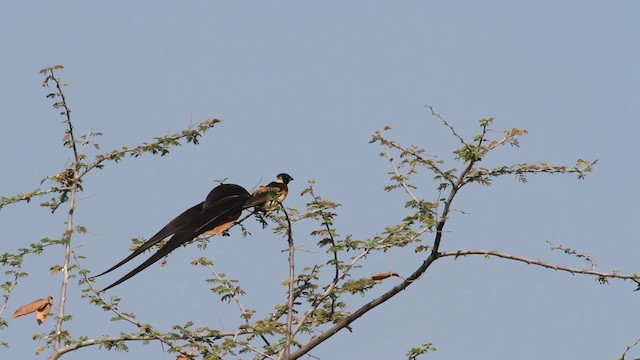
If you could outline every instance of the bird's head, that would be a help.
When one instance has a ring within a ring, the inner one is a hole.
[[[286,184],[288,184],[290,181],[294,180],[291,176],[285,173],[281,173],[277,175],[277,179],[281,181]]]

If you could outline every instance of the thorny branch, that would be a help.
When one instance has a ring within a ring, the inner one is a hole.
[[[429,109],[432,115],[433,116],[441,120],[442,123],[448,128],[449,128],[453,135],[468,149],[470,148],[470,145],[465,141],[463,137],[459,135],[453,126],[440,114],[435,111],[434,107],[429,105],[425,105],[425,107]]]
[[[54,68],[48,68],[49,75],[47,79],[53,81],[57,89],[57,95],[61,98],[60,102],[55,104],[54,106],[63,108],[63,113],[68,129],[65,133],[65,145],[72,148],[74,157],[73,170],[73,175],[70,182],[69,197],[69,205],[67,213],[66,230],[63,236],[66,241],[64,255],[64,261],[62,269],[63,276],[60,295],[59,310],[55,328],[54,349],[58,350],[61,345],[62,325],[64,321],[66,300],[69,276],[69,266],[71,259],[71,241],[74,230],[73,222],[74,220],[73,216],[75,208],[76,198],[76,194],[80,185],[79,171],[81,158],[78,152],[71,117],[71,110],[68,105],[59,79],[55,77]],[[48,86],[49,81],[45,81],[43,85]]]
[[[289,359],[293,338],[292,329],[293,317],[294,295],[295,267],[294,256],[295,258],[295,249],[292,231],[291,221],[287,212],[281,202],[278,202],[279,206],[283,211],[286,223],[281,225],[286,225],[288,249],[288,262],[289,266],[288,289],[287,312],[287,318],[285,340],[285,346],[279,355],[278,359]]]
[[[620,357],[619,360],[625,360],[626,358],[627,353],[633,348],[639,344],[640,344],[640,338],[638,338],[635,342],[627,346],[627,347]],[[636,358],[633,360],[639,360],[640,358],[640,357]]]
[[[457,258],[461,256],[476,255],[482,255],[487,257],[492,256],[539,266],[550,269],[568,272],[572,274],[579,274],[597,276],[600,282],[605,282],[609,279],[618,279],[625,280],[640,281],[640,274],[627,274],[616,272],[602,272],[589,269],[582,269],[565,266],[525,257],[501,252],[493,250],[473,249],[468,250],[452,250],[439,253],[439,257],[453,257]]]

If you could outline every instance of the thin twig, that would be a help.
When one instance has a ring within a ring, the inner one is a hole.
[[[395,148],[399,150],[404,153],[408,154],[412,156],[419,161],[430,170],[439,175],[453,186],[455,182],[437,166],[435,165],[433,160],[425,158],[418,153],[414,150],[405,147],[393,141],[389,140],[385,140],[385,146]]]
[[[359,254],[354,257],[351,262],[340,275],[340,276],[331,283],[326,287],[324,292],[315,300],[307,311],[300,318],[296,327],[293,332],[294,337],[304,325],[308,319],[317,309],[322,302],[329,296],[330,296],[340,280],[344,279],[348,274],[351,269],[359,262],[359,260],[367,256],[373,248],[366,248]]]
[[[283,210],[287,226],[288,257],[289,269],[288,299],[287,318],[285,340],[285,346],[279,357],[281,359],[289,359],[291,349],[292,337],[293,310],[294,302],[294,291],[295,269],[295,264],[294,260],[295,254],[295,248],[293,239],[291,222],[286,210],[280,202],[278,203]]]
[[[569,248],[567,248],[561,245],[554,245],[552,242],[548,241],[547,242],[549,245],[551,250],[560,250],[567,254],[572,255],[573,255],[578,258],[581,258],[588,262],[591,266],[591,270],[595,270],[597,266],[597,265],[594,259],[589,255],[585,253],[581,253]]]
[[[387,144],[387,146],[385,146],[385,156],[392,166],[394,170],[394,172],[396,176],[399,180],[402,186],[405,191],[414,201],[418,202],[418,200],[411,190],[410,185],[409,185],[404,181],[403,177],[400,173],[399,169],[390,153],[390,148]]]
[[[424,106],[430,110],[432,115],[441,120],[444,125],[449,128],[453,135],[463,144],[464,144],[469,150],[470,146],[463,138],[463,137],[458,134],[453,126],[440,114],[435,111],[434,107],[429,105]]]
[[[5,282],[4,286],[6,293],[2,295],[4,300],[0,308],[0,320],[2,317],[2,315],[6,309],[7,304],[9,300],[11,293],[17,284],[20,274],[22,267],[22,263],[15,266],[15,270],[11,270],[14,276],[12,280]],[[4,271],[6,275],[9,271]]]
[[[324,209],[320,209],[319,213],[322,218],[323,222],[331,243],[333,250],[332,251],[333,255],[334,269],[335,270],[334,275],[334,282],[337,283],[339,275],[339,262],[338,253],[336,249],[335,251],[336,244],[334,235],[329,223],[328,220],[329,219]],[[312,186],[309,186],[309,192],[313,199],[316,204],[320,204],[319,203],[321,199],[315,193]]]
[[[246,325],[250,326],[249,318],[247,316],[247,312],[236,293],[226,280],[219,275],[215,269],[211,264],[204,264],[220,282],[224,285],[230,290],[232,291],[232,297],[236,303],[241,312]],[[260,336],[267,346],[271,346],[269,342],[263,334],[260,334]]]
[[[627,347],[619,359],[621,360],[625,360],[626,358],[627,353],[634,347],[638,345],[640,342],[640,338],[638,338],[635,342],[627,346]],[[635,359],[633,360],[637,360],[640,359],[640,357]]]

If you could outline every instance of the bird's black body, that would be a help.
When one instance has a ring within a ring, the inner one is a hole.
[[[210,192],[205,201],[190,208],[175,218],[157,233],[128,256],[117,264],[97,276],[102,276],[120,267],[167,237],[173,235],[164,246],[156,251],[151,257],[117,281],[107,287],[103,291],[107,290],[127,280],[165,256],[180,246],[207,232],[220,233],[230,226],[240,216],[245,202],[249,199],[250,195],[243,187],[233,184],[221,184]]]

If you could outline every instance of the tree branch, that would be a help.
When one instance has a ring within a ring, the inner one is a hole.
[[[49,358],[49,360],[57,360],[64,354],[80,348],[97,345],[102,346],[127,341],[146,341],[158,339],[157,335],[152,335],[139,334],[135,335],[125,335],[105,337],[98,339],[93,339],[82,341],[65,346],[56,350]],[[223,333],[209,334],[200,336],[196,335],[179,335],[171,334],[162,336],[162,340],[168,341],[183,340],[190,340],[221,339],[221,338],[237,336],[237,332],[225,332]],[[241,335],[250,334],[250,331],[240,330]]]
[[[627,346],[627,347],[620,357],[619,360],[625,360],[626,358],[627,353],[634,347],[638,345],[640,342],[640,338],[638,338],[635,342]],[[640,359],[640,358],[636,358],[635,360],[636,360]]]
[[[289,359],[295,359],[299,358],[344,328],[349,326],[353,322],[366,313],[390,299],[401,291],[405,289],[423,275],[428,268],[438,257],[436,253],[431,253],[425,261],[408,277],[401,283],[377,298],[364,305],[338,323],[319,335],[313,338],[306,344],[300,347],[301,348],[290,355]]]
[[[449,128],[455,138],[456,137],[466,148],[470,148],[470,145],[465,141],[463,137],[458,134],[452,125],[450,125],[448,121],[440,114],[435,111],[434,107],[429,105],[425,105],[425,107],[429,109],[432,115],[433,116],[441,120],[444,125]]]
[[[385,156],[392,166],[394,170],[396,177],[401,184],[406,193],[417,203],[418,199],[411,190],[412,185],[408,184],[400,173],[399,169],[393,158],[390,153],[388,144],[385,148]]]
[[[239,297],[234,288],[230,285],[229,281],[222,277],[215,269],[211,263],[205,263],[204,266],[207,267],[223,286],[227,287],[227,289],[231,291],[232,297],[237,305],[248,328],[252,327],[251,326],[249,319],[251,315],[249,314],[242,304]],[[264,342],[266,346],[270,346],[269,342],[263,334],[258,335]],[[235,226],[237,224],[233,223],[235,224],[231,226]]]
[[[289,275],[288,282],[287,318],[285,334],[285,345],[278,357],[278,359],[289,359],[293,337],[292,327],[293,321],[294,292],[295,270],[295,264],[294,260],[295,254],[295,250],[294,241],[292,235],[292,228],[290,219],[286,210],[280,201],[278,204],[283,211],[285,218],[285,222],[279,221],[278,222],[281,226],[286,225],[287,234],[288,252]]]
[[[476,255],[482,255],[486,257],[493,256],[506,259],[555,270],[563,271],[573,274],[579,274],[596,276],[603,280],[610,279],[618,279],[625,280],[640,281],[640,275],[635,273],[629,274],[614,272],[602,272],[589,269],[582,269],[565,266],[543,261],[497,251],[493,250],[473,249],[469,250],[456,250],[441,252],[438,257],[450,257],[452,256],[456,258],[461,256]]]
[[[53,72],[54,68],[49,68],[47,80],[44,84],[48,86],[48,80],[54,81],[57,91],[56,95],[62,98],[60,102],[53,104],[56,109],[60,107],[64,109],[63,113],[68,128],[65,132],[65,144],[73,150],[74,162],[72,168],[73,176],[70,183],[69,198],[69,205],[67,214],[66,229],[62,239],[66,239],[64,254],[64,261],[62,269],[63,276],[60,295],[59,310],[55,328],[55,336],[53,344],[55,350],[59,349],[61,344],[62,329],[62,325],[64,321],[66,300],[69,276],[69,266],[71,259],[71,240],[74,230],[73,226],[76,195],[79,189],[81,180],[79,176],[80,162],[80,155],[77,149],[72,120],[70,115],[71,111],[67,104],[64,92],[62,90],[60,81]]]

